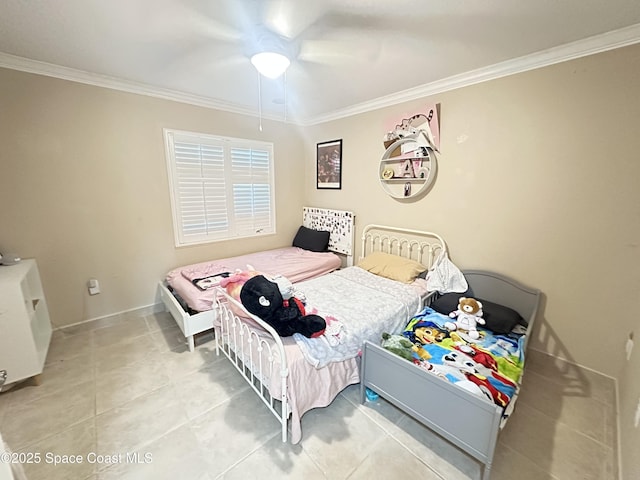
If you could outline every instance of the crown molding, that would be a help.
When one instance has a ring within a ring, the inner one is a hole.
[[[514,59],[449,77],[445,79],[398,92],[318,116],[307,118],[290,118],[286,122],[303,126],[311,126],[391,106],[499,78],[634,44],[640,43],[640,23],[630,26]],[[8,54],[0,52],[0,67],[101,87],[234,113],[254,117],[260,116],[254,110],[240,105],[211,98],[153,86],[141,83],[79,70]],[[282,117],[262,112],[262,118],[282,122]]]
[[[634,25],[535,53],[482,68],[456,75],[434,82],[405,90],[346,108],[308,119],[300,125],[309,126],[331,121],[387,107],[468,86],[583,57],[635,44],[640,42],[640,24]]]
[[[167,100],[244,115],[255,117],[259,116],[255,110],[240,105],[211,98],[163,88],[141,83],[89,72],[16,56],[0,52],[0,67],[61,79],[84,84],[107,88],[115,90]],[[262,119],[282,121],[282,118],[272,114],[262,112]]]

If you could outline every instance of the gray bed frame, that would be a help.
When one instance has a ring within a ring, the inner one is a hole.
[[[484,465],[482,479],[489,480],[503,412],[502,408],[437,377],[415,365],[371,342],[366,342],[364,347],[361,374],[361,403],[365,402],[367,388],[371,389],[430,429],[465,451]],[[482,270],[464,270],[464,274],[475,297],[513,308],[520,314],[527,324],[527,335],[525,339],[525,351],[539,308],[541,295],[539,290],[527,287],[503,275]]]

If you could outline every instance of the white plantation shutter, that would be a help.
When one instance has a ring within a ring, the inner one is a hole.
[[[275,227],[273,180],[273,144],[169,130],[165,129],[167,160],[170,181],[176,245],[185,245],[274,233]]]
[[[271,208],[271,164],[269,151],[249,148],[231,148],[230,150],[231,162],[231,176],[233,184],[234,214],[236,227],[239,235],[244,236],[267,232],[273,223]]]
[[[222,146],[205,145],[189,141],[176,139],[174,143],[176,177],[175,182],[175,199],[177,204],[179,227],[182,235],[180,243],[190,243],[209,236],[224,235],[228,232],[228,219],[226,213],[226,198],[224,168],[224,152]]]

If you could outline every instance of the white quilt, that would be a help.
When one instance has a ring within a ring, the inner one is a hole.
[[[300,334],[294,334],[294,338],[308,362],[317,368],[321,368],[332,362],[338,362],[358,356],[366,339],[379,344],[382,332],[398,333],[421,307],[421,299],[415,287],[372,274],[358,267],[349,267],[324,276],[296,284],[297,289],[305,294],[308,309],[317,308],[319,316],[333,317],[343,324],[344,328],[340,335],[340,343],[333,345],[323,336],[316,338],[307,338]]]

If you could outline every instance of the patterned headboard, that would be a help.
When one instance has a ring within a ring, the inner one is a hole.
[[[330,232],[329,249],[331,251],[353,257],[353,252],[355,230],[354,226],[355,220],[355,213],[348,211],[327,209],[312,207],[303,207],[303,225],[308,228]]]

